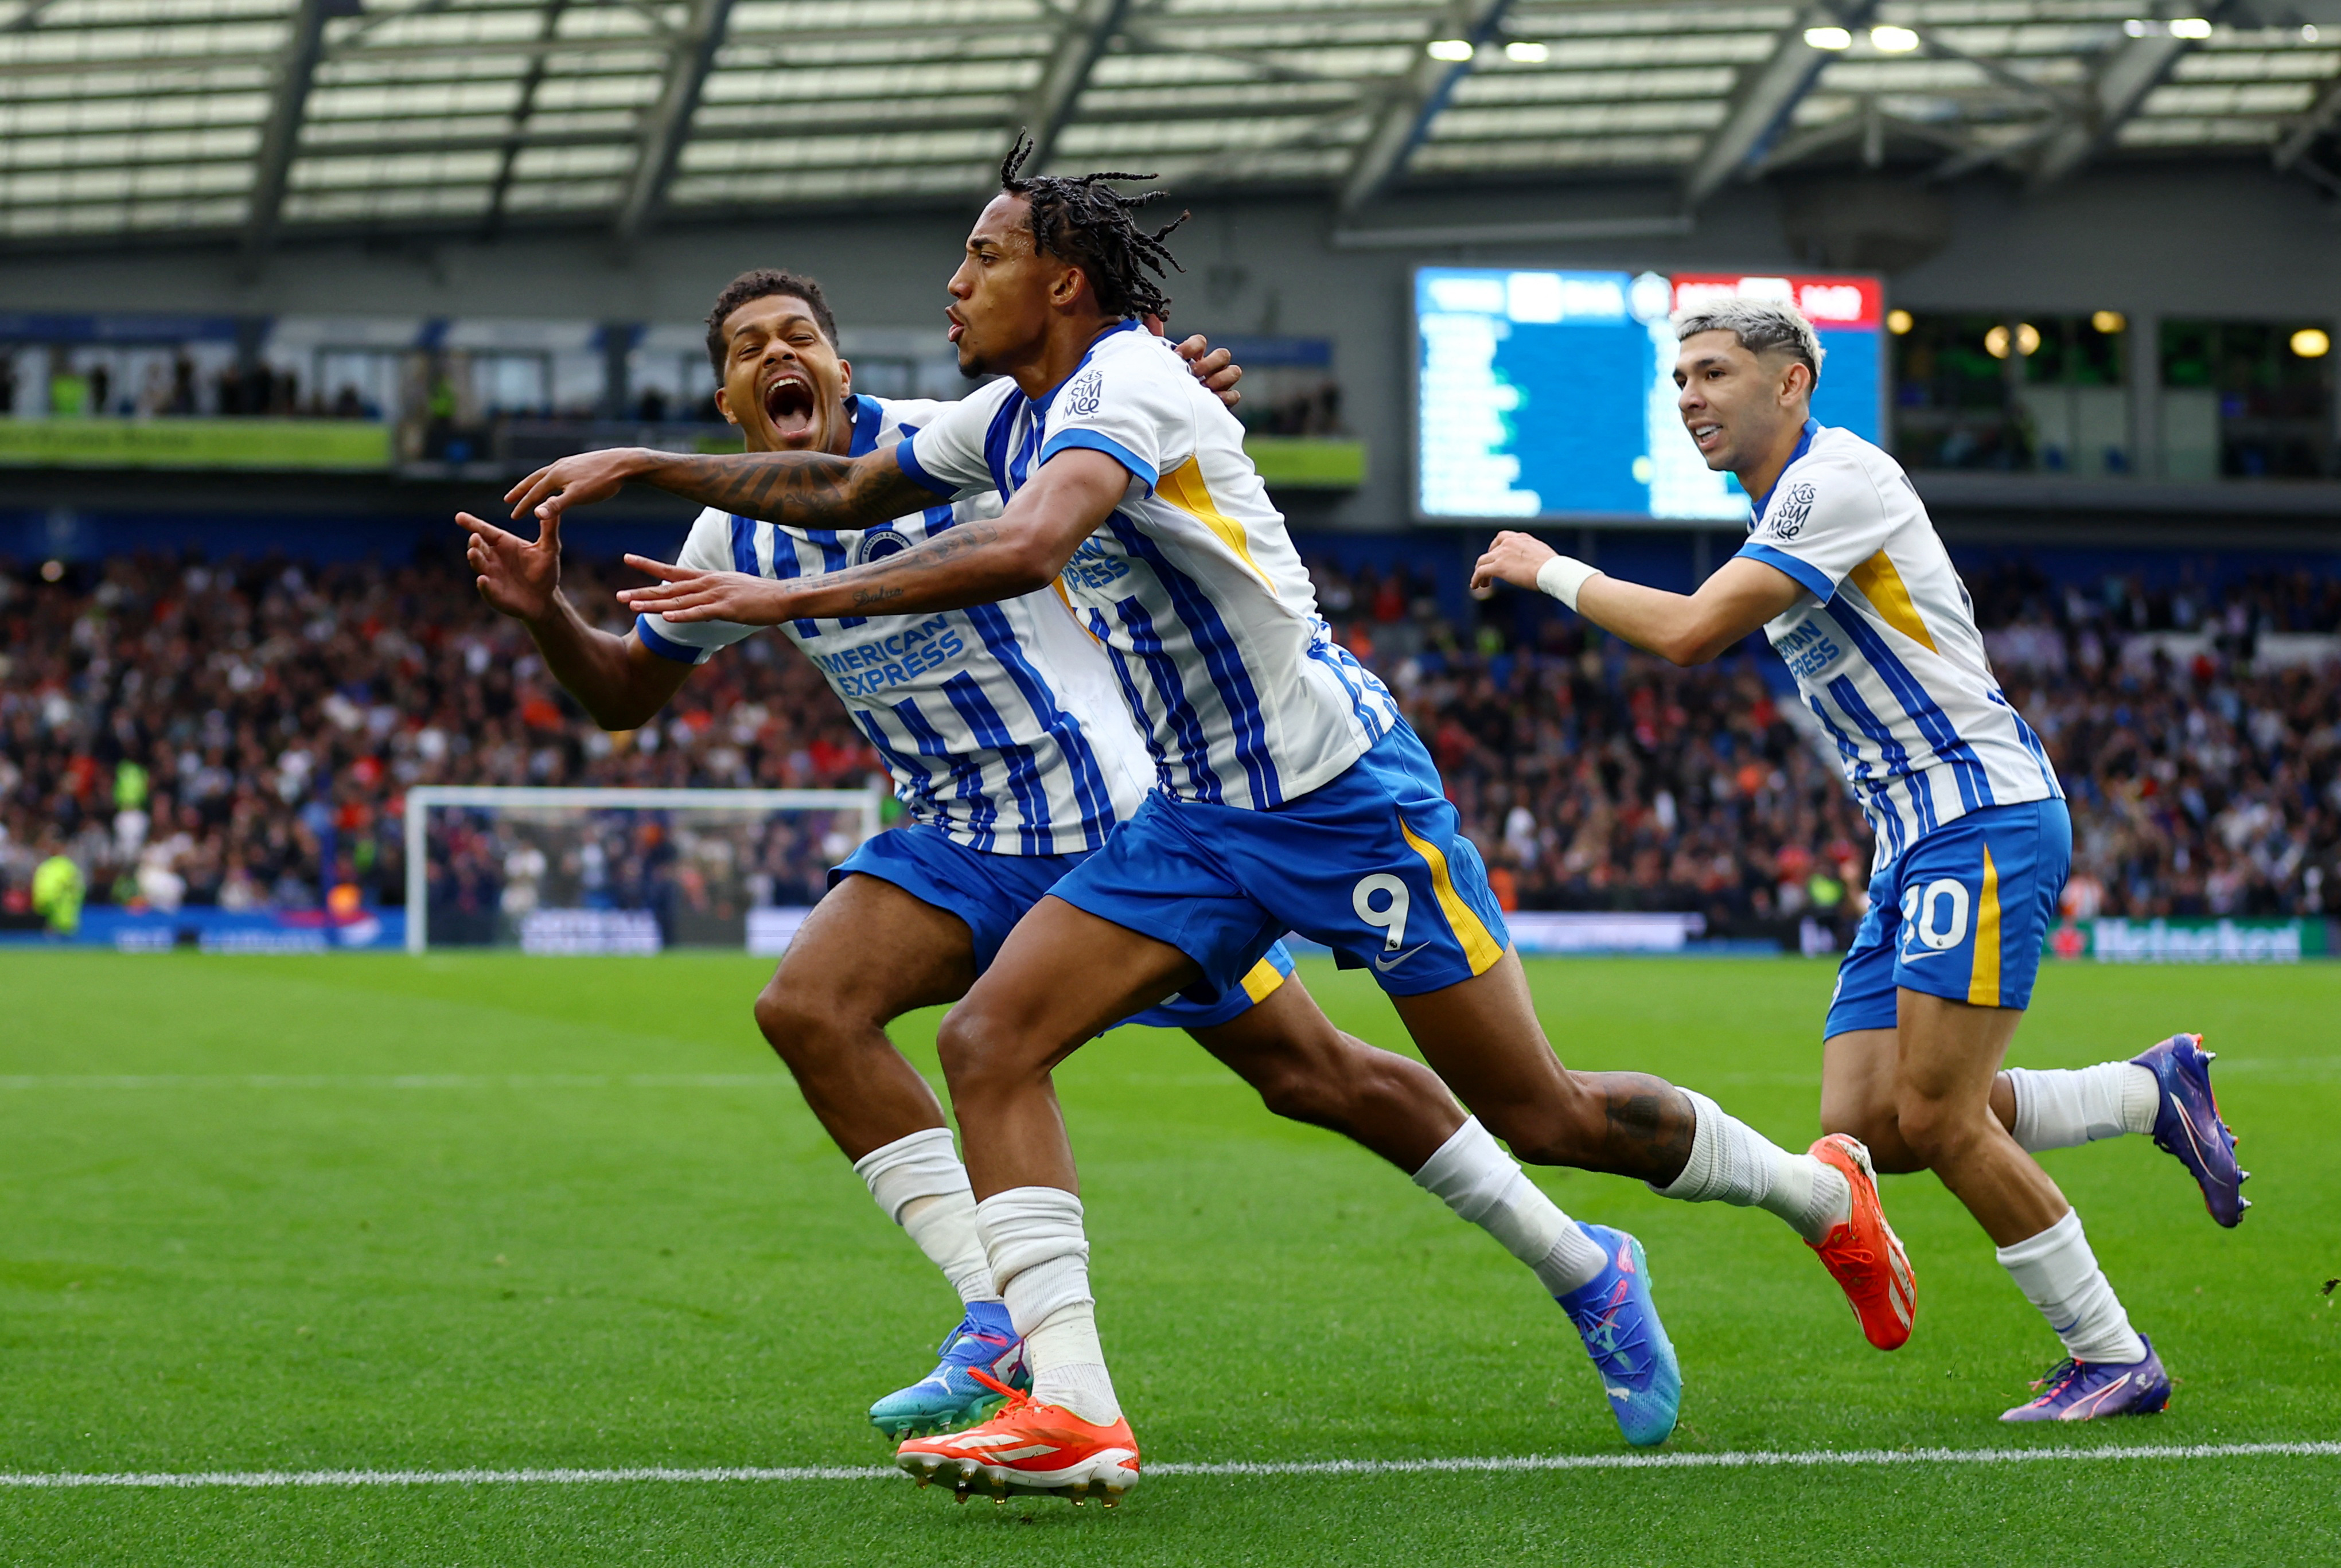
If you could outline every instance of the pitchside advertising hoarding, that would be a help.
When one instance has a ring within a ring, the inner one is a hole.
[[[1735,478],[1708,470],[1676,412],[1674,313],[1730,296],[1779,299],[1796,304],[1818,329],[1826,364],[1812,403],[1815,418],[1877,442],[1883,425],[1882,289],[1875,277],[1424,267],[1415,273],[1417,516],[1435,522],[1744,521],[1748,501]]]

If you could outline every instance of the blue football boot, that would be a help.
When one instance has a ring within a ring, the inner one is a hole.
[[[1602,1272],[1589,1283],[1556,1299],[1576,1326],[1597,1369],[1615,1416],[1628,1443],[1649,1447],[1665,1441],[1677,1424],[1680,1396],[1680,1374],[1676,1355],[1654,1305],[1649,1271],[1642,1245],[1629,1233],[1589,1223],[1579,1226],[1609,1259]]]
[[[2149,1341],[2146,1341],[2147,1355],[2141,1362],[2126,1365],[2064,1361],[2031,1386],[2041,1393],[2029,1403],[2005,1412],[1999,1419],[2006,1423],[2088,1420],[2105,1416],[2157,1414],[2167,1406],[2173,1385]]]
[[[971,1374],[980,1371],[998,1383],[1021,1391],[1031,1387],[1022,1339],[1016,1333],[1004,1305],[998,1303],[970,1303],[963,1321],[941,1342],[940,1365],[928,1376],[874,1403],[869,1418],[879,1430],[896,1441],[956,1430],[985,1420],[1003,1404],[1003,1395]]]
[[[2216,1054],[2201,1049],[2201,1036],[2179,1033],[2131,1060],[2155,1074],[2159,1099],[2153,1136],[2156,1146],[2179,1160],[2199,1183],[2210,1216],[2224,1227],[2237,1226],[2251,1200],[2241,1196],[2240,1186],[2250,1175],[2239,1167],[2234,1154],[2236,1136],[2218,1114],[2207,1067]]]

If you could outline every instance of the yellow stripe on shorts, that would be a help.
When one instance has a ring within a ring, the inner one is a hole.
[[[1407,843],[1423,858],[1430,871],[1435,896],[1452,930],[1460,943],[1473,976],[1483,974],[1501,958],[1503,951],[1479,917],[1456,891],[1445,856],[1436,846],[1414,833],[1400,818],[1399,825]]]
[[[1279,989],[1287,978],[1270,960],[1263,958],[1246,973],[1241,981],[1242,989],[1255,1006],[1263,1002]]]
[[[1982,880],[1976,921],[1975,948],[1967,1001],[1973,1006],[1994,1007],[2000,1006],[2001,987],[2000,909],[1996,866],[1987,844],[1984,852]]]

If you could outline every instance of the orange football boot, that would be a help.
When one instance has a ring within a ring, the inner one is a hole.
[[[1126,1417],[1105,1426],[1091,1423],[1061,1405],[1043,1404],[972,1367],[970,1374],[1003,1395],[1006,1403],[991,1418],[965,1430],[910,1439],[897,1448],[897,1464],[924,1485],[939,1480],[951,1484],[960,1503],[979,1491],[1001,1503],[1012,1494],[1050,1494],[1068,1497],[1078,1506],[1093,1494],[1113,1508],[1140,1478],[1140,1454]]]
[[[1864,1144],[1846,1134],[1828,1135],[1812,1144],[1808,1153],[1842,1173],[1850,1186],[1850,1215],[1819,1243],[1810,1244],[1845,1293],[1866,1337],[1877,1348],[1889,1351],[1900,1347],[1911,1335],[1916,1309],[1915,1276],[1907,1254],[1882,1212],[1870,1156]]]

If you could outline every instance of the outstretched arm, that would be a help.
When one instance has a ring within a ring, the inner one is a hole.
[[[1488,598],[1498,581],[1549,591],[1589,620],[1638,647],[1684,666],[1708,662],[1792,606],[1807,590],[1788,574],[1759,561],[1735,556],[1688,596],[1623,581],[1558,552],[1527,533],[1499,532],[1475,568],[1470,588],[1478,597]]]
[[[466,551],[478,590],[492,607],[525,625],[553,677],[583,705],[603,730],[635,729],[663,708],[687,679],[693,666],[657,657],[633,632],[622,637],[589,626],[558,587],[560,551],[557,519],[543,521],[537,540],[530,542],[470,514],[461,512],[456,520],[472,536]]]
[[[903,472],[892,448],[852,459],[812,452],[766,452],[706,455],[624,448],[577,454],[534,471],[506,494],[515,519],[533,510],[540,521],[551,521],[568,509],[614,497],[628,480],[637,479],[705,506],[775,523],[811,528],[849,528],[872,525],[937,503],[938,495]]]
[[[1131,483],[1131,471],[1103,453],[1078,448],[1059,452],[1016,495],[1000,518],[961,522],[911,549],[861,567],[809,578],[777,581],[734,572],[698,571],[629,554],[627,563],[662,581],[651,586],[623,590],[617,596],[630,609],[680,622],[711,620],[766,626],[795,619],[924,612],[994,602],[1031,592],[1055,579],[1080,544],[1119,506]]]

